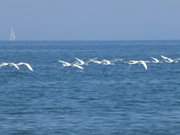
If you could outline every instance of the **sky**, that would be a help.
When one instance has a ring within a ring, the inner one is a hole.
[[[180,40],[180,0],[0,0],[0,40],[8,40],[9,38],[10,28],[13,27],[16,33],[17,40]]]

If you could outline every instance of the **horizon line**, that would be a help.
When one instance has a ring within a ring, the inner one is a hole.
[[[131,39],[127,40],[129,39],[121,40],[98,40],[94,39],[96,40],[16,40],[12,41],[8,40],[0,40],[0,42],[13,42],[11,43],[16,42],[88,42],[86,41],[91,42],[116,42],[131,41],[180,41],[180,39]]]

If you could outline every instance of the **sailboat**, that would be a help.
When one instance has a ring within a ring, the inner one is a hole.
[[[13,27],[12,27],[10,31],[10,36],[9,40],[12,41],[16,40],[16,35],[14,30]]]

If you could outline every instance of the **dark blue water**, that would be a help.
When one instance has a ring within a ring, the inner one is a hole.
[[[151,65],[146,72],[141,66],[134,66],[129,69],[127,65],[123,64],[114,65],[110,66],[94,65],[87,66],[84,71],[72,68],[63,68],[61,64],[57,62],[60,58],[69,61],[73,61],[75,57],[85,59],[94,58],[92,57],[111,59],[119,58],[132,59],[149,59],[149,57],[157,57],[164,55],[174,58],[180,58],[180,41],[136,41],[106,42],[80,42],[76,41],[66,42],[33,42],[27,41],[25,42],[0,42],[0,62],[27,62],[31,64],[35,71],[31,72],[25,69],[18,71],[12,68],[6,68],[0,69],[0,134],[4,135],[8,134],[27,135],[43,135],[47,134],[54,135],[137,135],[180,135],[180,63],[174,64],[163,64]]]

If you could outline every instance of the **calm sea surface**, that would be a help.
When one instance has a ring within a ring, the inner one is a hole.
[[[173,58],[180,58],[180,41],[142,41],[98,42],[80,42],[76,41],[64,42],[33,42],[28,41],[24,42],[0,42],[0,63],[5,62],[27,62],[31,64],[34,69],[33,73],[24,68],[18,71],[11,67],[0,69],[0,134],[3,135],[48,135],[126,135],[180,135],[180,63],[174,64],[154,64],[148,65],[148,69],[146,72],[141,65],[134,65],[130,67],[126,64],[106,65],[97,65],[93,64],[85,67],[84,71],[74,68],[64,68],[57,60],[74,61],[75,57],[85,60],[96,57],[99,59],[109,59],[111,60],[121,58],[128,60],[135,59],[150,60],[150,57],[159,57],[163,55]]]

